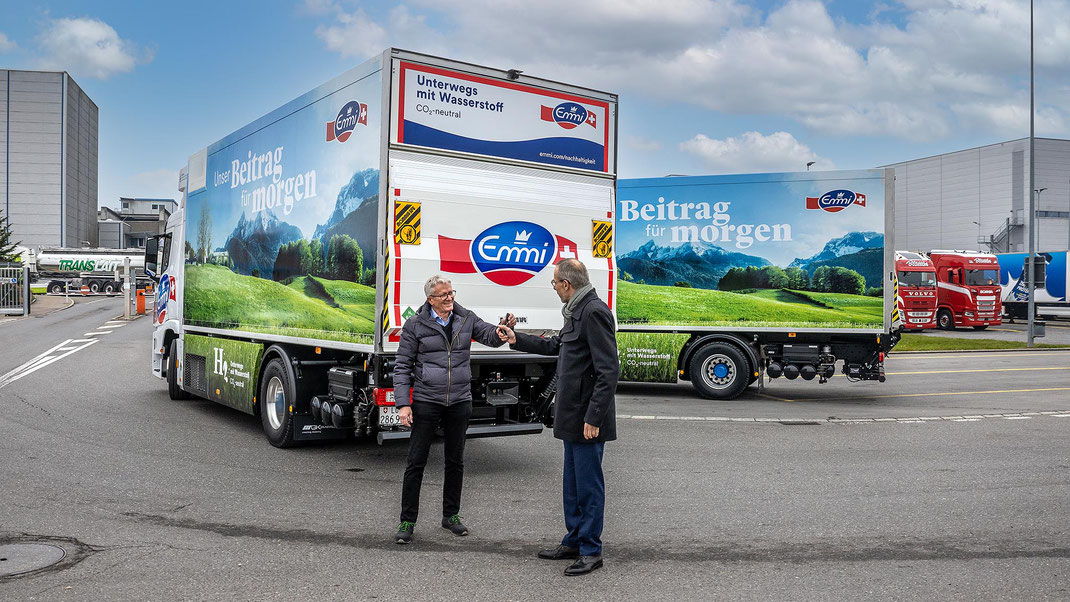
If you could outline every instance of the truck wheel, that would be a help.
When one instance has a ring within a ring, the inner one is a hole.
[[[978,326],[973,326],[973,329],[980,331],[987,329],[989,327],[986,325],[976,325]]]
[[[101,285],[99,281],[91,281],[89,284],[89,289],[91,293],[97,293],[101,290]]]
[[[110,281],[105,283],[103,289],[106,294],[111,294],[115,292],[115,283]]]
[[[183,390],[178,382],[177,340],[172,340],[169,347],[169,353],[167,359],[167,382],[169,399],[178,401],[190,399],[191,395],[187,391]]]
[[[715,342],[704,346],[695,353],[690,362],[690,372],[692,384],[701,396],[710,399],[732,399],[740,395],[750,383],[750,370],[749,363],[742,352],[731,344]]]
[[[283,448],[294,445],[293,432],[293,418],[288,408],[294,404],[295,391],[293,384],[293,376],[284,362],[276,357],[268,362],[263,372],[261,380],[260,401],[259,405],[263,429],[268,440],[273,446]]]
[[[949,331],[955,329],[954,317],[950,311],[946,309],[942,309],[938,311],[937,320],[937,325],[939,329]]]
[[[48,292],[52,294],[59,294],[64,291],[64,287],[62,283],[58,282],[51,282],[48,287]]]

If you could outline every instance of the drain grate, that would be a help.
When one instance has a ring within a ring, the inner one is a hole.
[[[12,544],[0,545],[0,577],[5,577],[17,575],[42,569],[58,563],[67,555],[64,549],[55,545],[38,543],[16,543]]]

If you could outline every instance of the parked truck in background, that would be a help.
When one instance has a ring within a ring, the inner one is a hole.
[[[1000,269],[997,257],[993,254],[966,250],[932,250],[928,255],[936,268],[937,290],[937,327],[944,330],[953,330],[957,327],[971,327],[978,330],[1002,323],[1002,291],[999,278]]]
[[[153,374],[166,380],[171,398],[198,395],[259,417],[269,442],[282,448],[299,441],[374,436],[380,441],[405,438],[394,404],[392,374],[402,326],[425,304],[424,281],[436,272],[451,277],[459,303],[492,324],[513,312],[520,331],[541,334],[561,328],[561,305],[550,284],[555,263],[575,256],[587,265],[598,293],[613,307],[616,276],[611,250],[616,156],[616,95],[446,59],[391,49],[240,129],[189,157],[180,205],[168,220],[165,234],[147,243],[147,267],[157,280],[153,342]],[[474,344],[470,372],[474,402],[469,437],[541,433],[554,392],[555,360]]]
[[[933,262],[922,253],[906,251],[896,251],[895,258],[897,301],[904,329],[909,330],[931,329],[936,327],[937,293],[935,268]]]
[[[850,171],[627,179],[618,180],[616,233],[618,342],[622,380],[643,382],[689,380],[701,396],[717,399],[733,399],[762,377],[827,381],[839,368],[849,379],[885,381],[884,358],[898,340],[900,323],[893,290],[894,258],[891,222],[894,190],[892,170]]]
[[[26,249],[22,254],[23,264],[30,267],[31,277],[34,281],[45,284],[46,292],[54,294],[79,291],[83,285],[92,293],[121,293],[123,286],[125,261],[129,260],[133,276],[140,283],[148,283],[148,278],[144,272],[145,250],[138,249],[77,248],[43,247],[39,249]]]
[[[1034,302],[1036,316],[1070,318],[1070,300],[1067,295],[1067,283],[1070,278],[1070,264],[1067,251],[1036,253],[1034,264]],[[1028,272],[1024,269],[1028,253],[1006,253],[996,255],[999,263],[999,281],[1001,288],[1004,315],[1011,319],[1026,319],[1028,314]]]

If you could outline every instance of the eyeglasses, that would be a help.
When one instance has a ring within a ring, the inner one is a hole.
[[[550,280],[552,288],[556,288],[557,283],[568,282],[568,280],[564,279],[559,279],[561,280],[555,279]]]
[[[447,292],[436,295],[430,295],[430,297],[435,298],[441,298],[443,299],[447,297],[455,297],[457,290],[453,290]]]

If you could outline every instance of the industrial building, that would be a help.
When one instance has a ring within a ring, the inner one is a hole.
[[[98,213],[98,222],[100,247],[121,249],[138,247],[143,248],[149,236],[165,233],[167,218],[177,209],[177,202],[173,199],[131,198],[121,197],[119,211],[108,207],[102,207]]]
[[[905,250],[968,249],[996,252],[1025,252],[1028,245],[1029,138],[1006,142],[893,164],[885,167],[895,167],[895,247]],[[1070,249],[1070,140],[1035,138],[1036,250],[1043,252]]]
[[[98,107],[66,72],[0,70],[0,206],[12,227],[13,239],[26,247],[57,246],[97,246]]]

